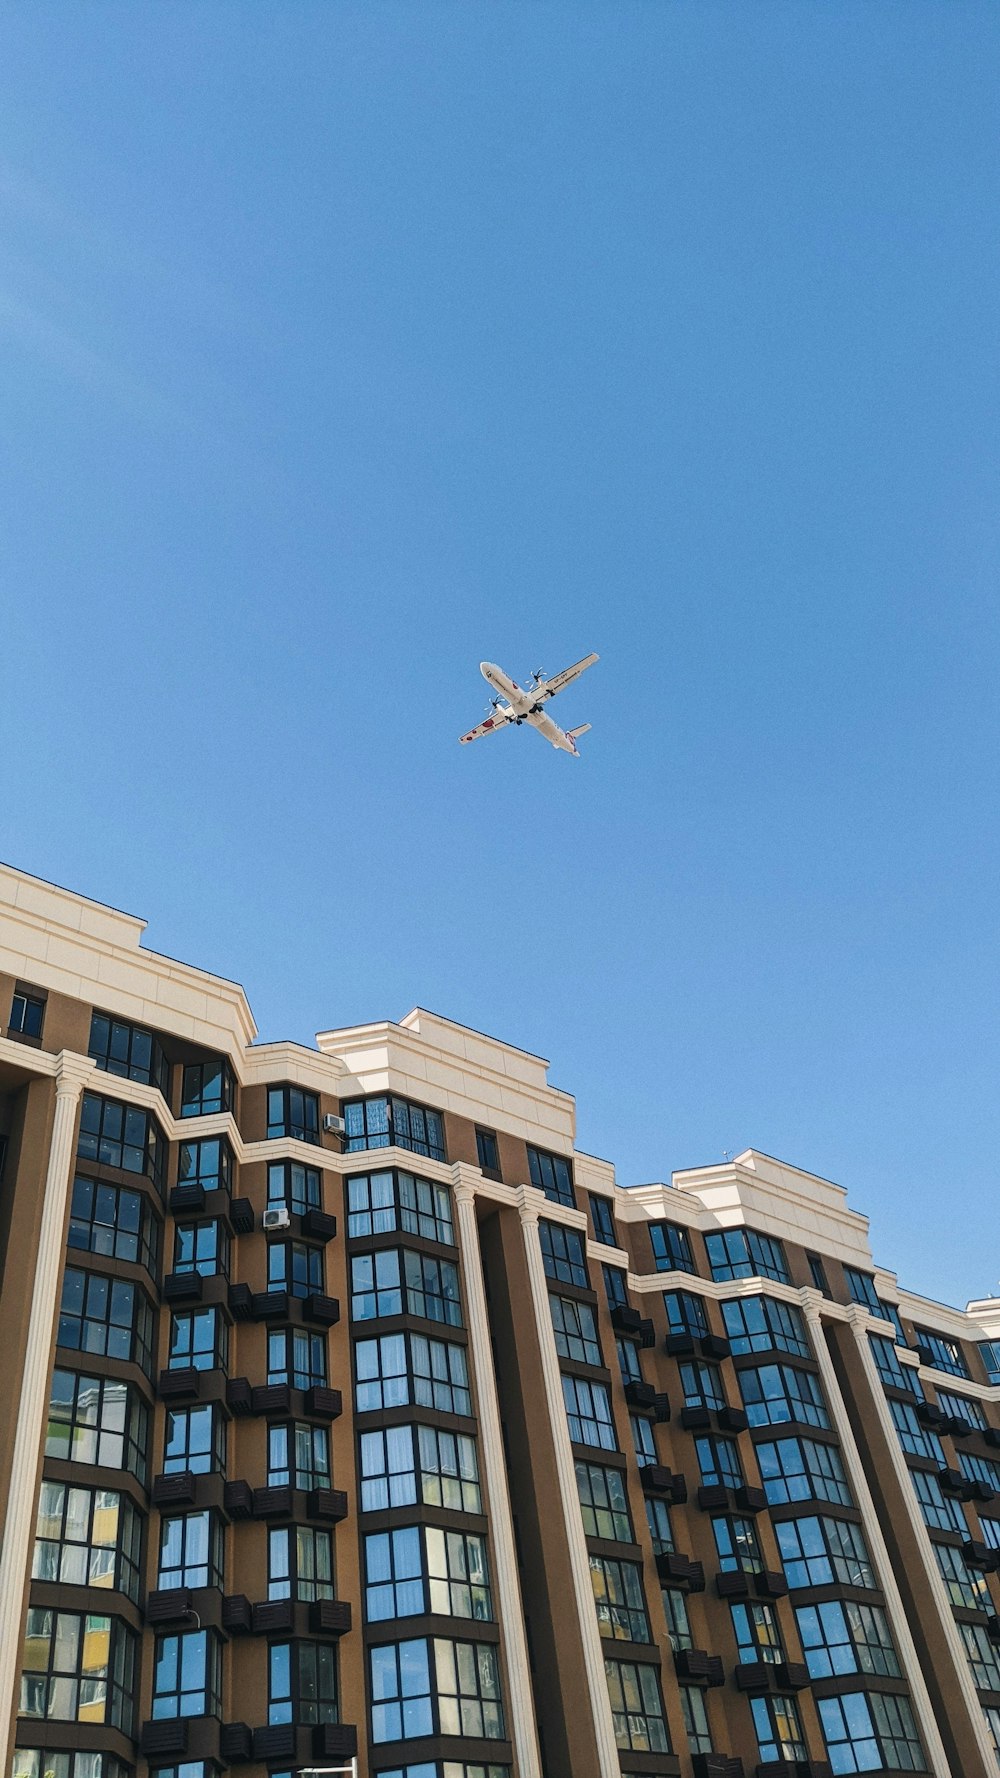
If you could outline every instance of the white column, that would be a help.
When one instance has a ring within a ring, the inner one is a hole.
[[[835,1431],[840,1439],[840,1453],[856,1504],[863,1514],[863,1530],[870,1552],[877,1581],[885,1599],[887,1614],[910,1693],[917,1723],[934,1778],[953,1778],[924,1679],[892,1563],[855,1439],[851,1422],[823,1330],[821,1309],[825,1299],[819,1291],[803,1290],[801,1298]],[[915,1498],[905,1467],[901,1484],[908,1503]],[[948,1624],[954,1624],[947,1601],[941,1614]],[[898,1441],[890,1420],[890,1447],[898,1449]],[[884,1405],[884,1395],[873,1368],[877,1395]]]
[[[58,1284],[65,1248],[65,1220],[72,1166],[77,1107],[84,1084],[96,1066],[88,1059],[63,1050],[58,1057],[54,1121],[49,1151],[13,1452],[5,1528],[0,1555],[0,1711],[5,1735],[15,1707],[15,1693],[21,1662],[21,1616],[25,1582],[29,1569],[36,1514],[36,1472],[48,1403],[47,1380],[58,1306]],[[7,1749],[3,1771],[7,1770],[11,1750]]]
[[[583,1646],[589,1706],[602,1778],[620,1778],[620,1769],[582,1517],[550,1311],[538,1230],[539,1213],[522,1187],[519,1206],[550,1426],[556,1460],[561,1504],[571,1566],[574,1604]]]
[[[886,1439],[892,1465],[916,1539],[922,1563],[922,1580],[929,1592],[944,1631],[955,1670],[958,1690],[965,1703],[982,1756],[984,1774],[996,1771],[996,1754],[963,1644],[953,1614],[951,1605],[920,1510],[904,1455],[874,1361],[868,1335],[868,1315],[860,1305],[852,1305],[847,1312],[871,1396]]]
[[[510,1727],[518,1778],[540,1778],[540,1759],[504,1451],[476,1217],[474,1188],[468,1181],[458,1180],[453,1188],[477,1394],[480,1444],[488,1492],[494,1563],[494,1581],[503,1633],[512,1718]]]

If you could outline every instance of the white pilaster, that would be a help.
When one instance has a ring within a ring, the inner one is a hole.
[[[950,1600],[933,1552],[898,1436],[872,1355],[868,1334],[868,1313],[860,1304],[847,1309],[847,1318],[858,1347],[861,1363],[890,1454],[890,1459],[916,1540],[922,1564],[922,1580],[929,1592],[946,1638],[954,1667],[958,1690],[965,1704],[982,1757],[984,1774],[996,1771],[996,1754],[965,1651],[953,1614]]]
[[[878,1584],[884,1596],[887,1614],[933,1778],[953,1778],[924,1679],[904,1606],[853,1431],[850,1418],[822,1326],[822,1310],[825,1300],[819,1291],[803,1290],[799,1296],[809,1329],[813,1353],[818,1362],[825,1395],[840,1443],[840,1455],[855,1501],[864,1516],[863,1529]],[[908,1502],[917,1503],[904,1465],[902,1486]],[[884,1402],[884,1394],[872,1367],[876,1388],[872,1391]],[[950,1605],[945,1601],[942,1617],[952,1623]],[[898,1442],[890,1421],[890,1446],[898,1449]]]
[[[587,1698],[602,1778],[620,1778],[620,1768],[583,1524],[550,1311],[538,1230],[539,1212],[533,1200],[542,1196],[522,1187],[518,1200],[551,1432],[556,1460],[562,1512],[570,1559],[575,1609],[581,1634],[587,1681]]]
[[[25,1580],[29,1569],[36,1514],[36,1471],[48,1403],[46,1384],[58,1308],[58,1281],[64,1253],[64,1228],[73,1157],[73,1140],[79,1096],[95,1065],[90,1059],[63,1050],[56,1066],[56,1105],[47,1166],[12,1461],[6,1521],[0,1556],[0,1716],[5,1736],[13,1712],[21,1657],[21,1614]],[[8,1769],[10,1749],[5,1750],[3,1771]]]
[[[512,1720],[509,1726],[515,1755],[517,1778],[540,1778],[540,1759],[504,1451],[475,1210],[474,1185],[460,1177],[453,1186],[459,1246],[461,1252],[478,1408],[480,1445],[489,1498],[494,1564],[494,1582],[503,1633]]]

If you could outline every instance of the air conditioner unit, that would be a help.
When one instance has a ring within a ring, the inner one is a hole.
[[[331,1113],[325,1113],[323,1119],[323,1128],[325,1132],[343,1135],[346,1131],[345,1121],[341,1116]]]
[[[287,1229],[290,1225],[290,1218],[288,1209],[284,1205],[264,1211],[262,1217],[262,1226],[265,1231],[280,1229]]]

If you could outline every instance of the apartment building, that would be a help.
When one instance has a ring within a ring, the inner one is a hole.
[[[319,1033],[315,1047],[260,1041],[241,987],[143,947],[143,922],[9,869],[0,872],[0,1700],[10,1778],[278,1778],[352,1767],[366,1778],[786,1778],[795,1774],[912,1773],[981,1778],[996,1771],[1000,1741],[1000,1300],[956,1309],[909,1294],[871,1255],[867,1223],[840,1187],[755,1151],[660,1184],[619,1187],[612,1165],[576,1150],[573,1098],[549,1085],[545,1061],[419,1008],[401,1021]]]

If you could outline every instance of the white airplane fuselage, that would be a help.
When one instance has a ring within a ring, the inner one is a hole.
[[[507,701],[498,712],[519,725],[526,721],[548,740],[553,747],[580,757],[574,738],[556,724],[541,705],[536,703],[534,690],[522,688],[495,664],[485,661],[480,663],[481,673],[492,689]]]

